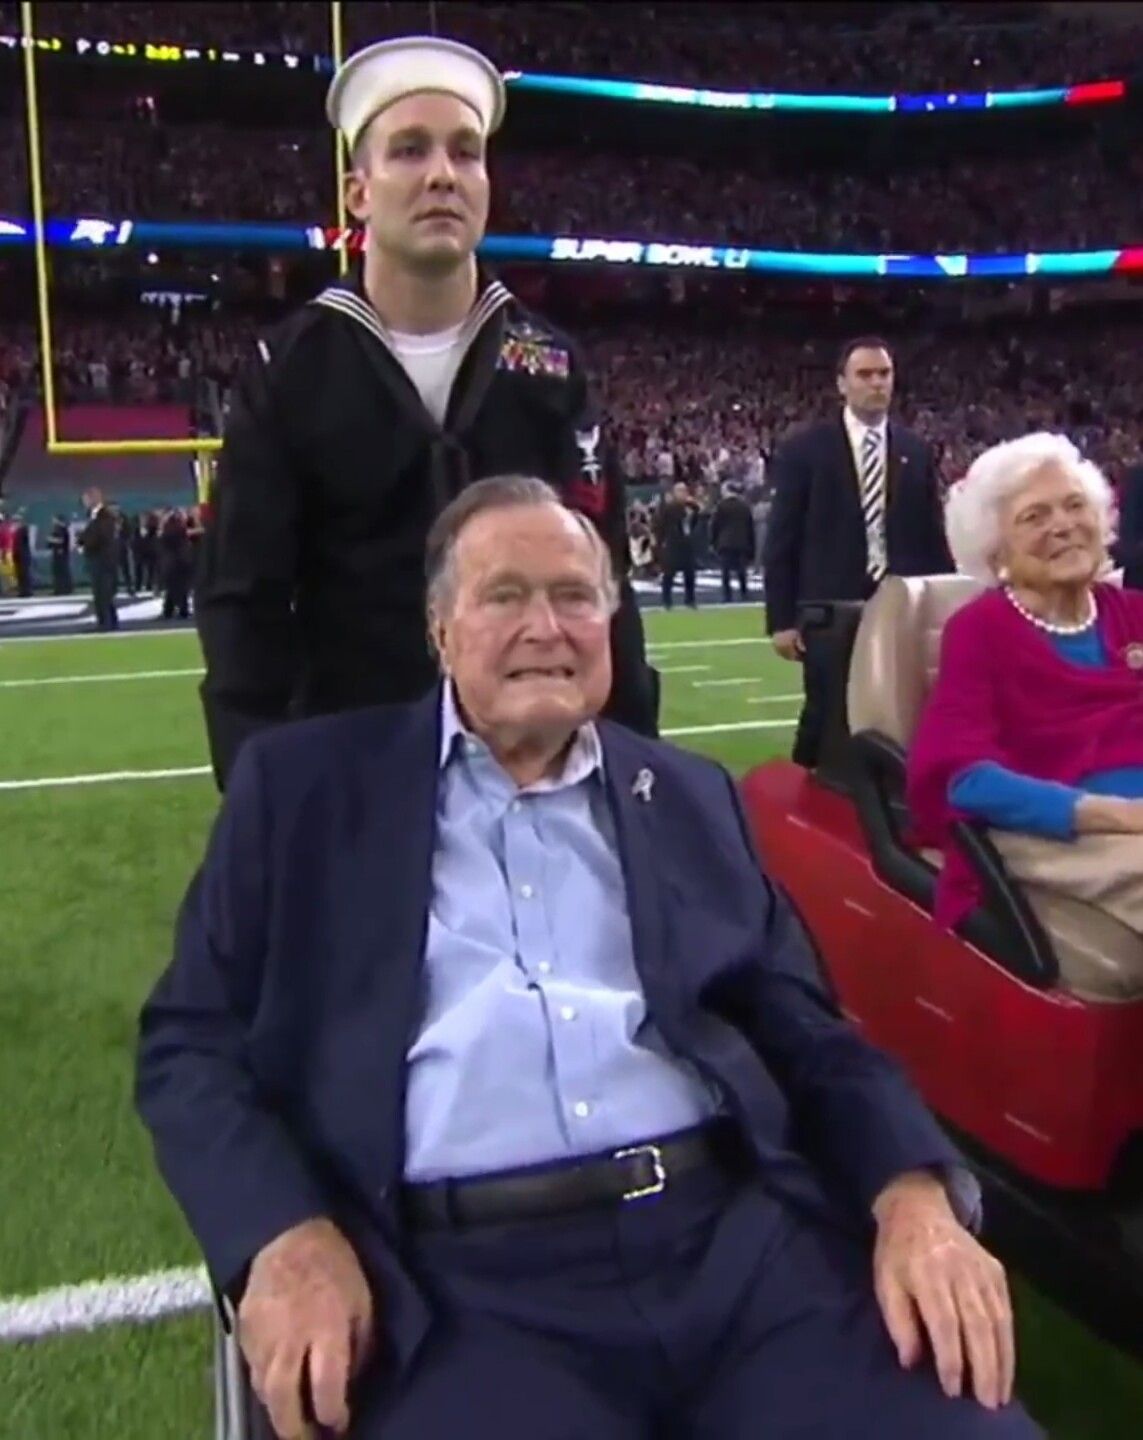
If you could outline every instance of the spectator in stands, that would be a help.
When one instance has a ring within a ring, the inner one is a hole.
[[[1123,568],[1123,584],[1137,590],[1143,590],[1143,465],[1136,464],[1126,472],[1119,493],[1119,511],[1116,541],[1113,551],[1115,562]]]
[[[1139,720],[1143,651],[1143,595],[1101,581],[1108,565],[1112,493],[1105,476],[1060,435],[1035,434],[993,448],[980,457],[948,499],[948,530],[958,567],[989,588],[957,613],[945,627],[937,677],[910,749],[908,796],[921,844],[939,846],[944,853],[936,917],[950,926],[961,920],[978,898],[974,874],[959,853],[952,826],[965,813],[988,825],[1013,877],[1063,892],[1106,910],[1138,934],[1143,932],[1143,728]]]
[[[547,3],[473,3],[451,0],[437,12],[445,33],[495,55],[504,67],[738,89],[866,92],[975,90],[1075,83],[1130,73],[1143,57],[1140,26],[1121,16],[1108,25],[1098,7],[1014,6],[1008,15],[997,5],[934,3],[842,3],[742,5],[739,0],[594,6]],[[131,40],[159,36],[163,42],[325,55],[330,47],[328,8],[294,0],[255,0],[251,3],[137,4],[43,2],[40,28],[54,36]],[[345,9],[349,48],[424,28],[424,0],[362,1]],[[14,0],[2,0],[3,31],[20,29]]]
[[[1085,249],[1130,243],[1136,219],[1131,200],[1143,175],[1143,159],[1109,155],[1106,145],[1090,139],[1053,143],[1040,155],[992,155],[919,162],[903,145],[901,162],[874,175],[793,169],[781,154],[755,156],[748,165],[726,159],[599,151],[509,152],[498,160],[494,230],[526,234],[651,235],[683,241],[838,251],[938,252]],[[161,130],[168,159],[156,166],[150,132],[141,140],[136,127],[97,127],[122,157],[107,169],[107,185],[82,180],[93,125],[76,123],[53,134],[56,167],[48,179],[53,212],[131,213],[155,221],[291,221],[303,226],[333,222],[336,211],[328,149],[319,133],[296,130],[243,134],[231,128],[174,126]],[[27,178],[19,165],[0,173],[0,213],[29,213]],[[80,362],[91,369],[92,388],[106,391],[111,379],[100,356]],[[0,140],[21,155],[20,134],[0,124]],[[119,190],[124,176],[131,176],[135,201],[126,205]],[[176,385],[177,374],[163,374],[162,384]],[[227,164],[216,163],[224,146]]]

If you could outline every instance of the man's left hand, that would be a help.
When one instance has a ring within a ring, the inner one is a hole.
[[[1011,1401],[1016,1367],[1012,1310],[1004,1269],[957,1220],[940,1179],[928,1172],[911,1172],[892,1181],[872,1205],[878,1232],[874,1254],[874,1287],[881,1311],[903,1367],[910,1368],[921,1359],[927,1332],[941,1386],[949,1397],[962,1394],[966,1363],[971,1373],[971,1389],[980,1403],[994,1409]]]

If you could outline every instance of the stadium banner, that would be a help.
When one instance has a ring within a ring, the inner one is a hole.
[[[508,89],[625,102],[663,104],[726,112],[775,111],[827,114],[904,114],[1001,110],[1055,106],[1078,106],[1124,100],[1128,86],[1124,79],[1108,79],[1087,83],[1006,91],[968,91],[863,95],[757,91],[735,91],[628,80],[510,71],[504,73]],[[43,36],[35,38],[36,56],[114,62],[285,69],[306,74],[330,75],[335,67],[330,56],[288,52],[276,49],[235,49],[208,44],[189,46],[153,41]],[[22,50],[25,44],[21,35],[5,33],[0,34],[0,52]]]
[[[672,269],[723,270],[837,279],[1010,279],[1143,273],[1143,245],[1104,250],[989,254],[827,253],[792,251],[702,243],[581,236],[490,235],[478,250],[485,259],[543,264],[585,264]],[[343,235],[337,227],[271,223],[222,224],[136,221],[84,216],[77,219],[48,219],[44,236],[49,247],[77,249],[166,246],[280,251],[333,251]],[[0,247],[33,244],[34,221],[0,217]],[[345,231],[349,252],[361,251],[362,231]]]

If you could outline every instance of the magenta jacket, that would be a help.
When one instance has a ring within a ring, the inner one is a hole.
[[[972,870],[950,834],[955,820],[966,819],[947,800],[951,781],[969,766],[988,760],[1037,779],[1080,785],[1085,776],[1101,771],[1143,765],[1143,594],[1102,583],[1094,586],[1099,628],[1110,663],[1102,670],[1075,665],[1061,656],[1049,636],[1023,617],[1000,590],[987,591],[955,614],[944,629],[937,677],[911,745],[908,762],[907,797],[918,846],[939,847],[945,856],[937,894],[936,919],[945,926],[953,926],[978,903],[979,891]]]

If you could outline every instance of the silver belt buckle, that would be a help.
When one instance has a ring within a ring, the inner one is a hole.
[[[651,1184],[625,1192],[621,1198],[625,1203],[641,1198],[662,1193],[666,1187],[667,1173],[660,1148],[657,1144],[642,1144],[615,1152],[613,1158],[617,1160],[646,1154],[650,1159],[654,1178]]]

